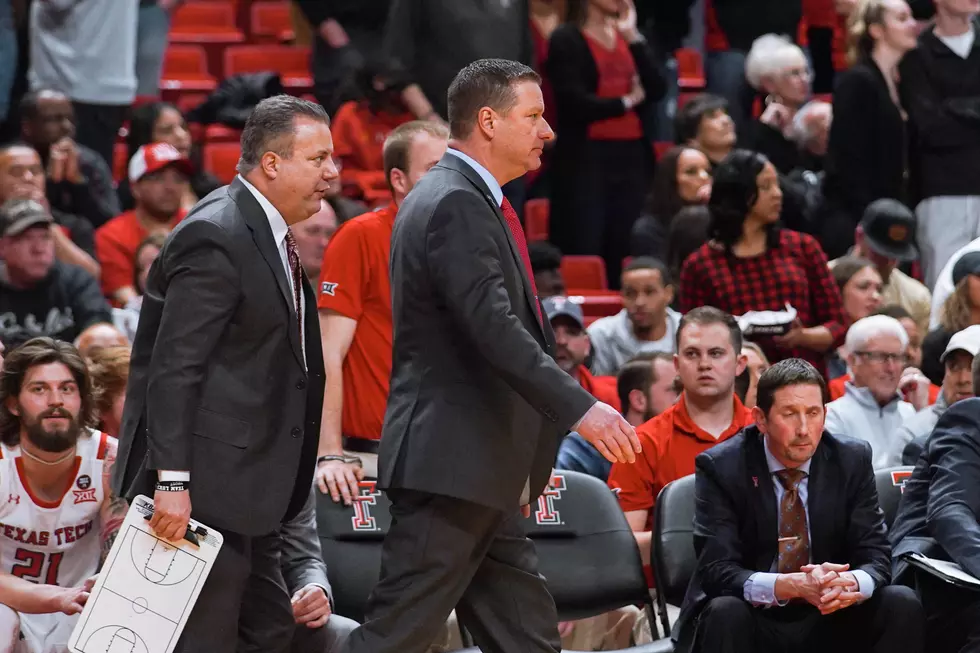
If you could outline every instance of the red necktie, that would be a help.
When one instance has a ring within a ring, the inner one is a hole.
[[[503,215],[511,232],[516,244],[527,275],[530,280],[531,285],[534,296],[534,304],[537,310],[539,320],[543,322],[540,304],[538,300],[536,286],[531,266],[525,234],[519,218],[510,201],[505,196],[501,206]]]

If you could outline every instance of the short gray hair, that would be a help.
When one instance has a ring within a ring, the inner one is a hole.
[[[907,349],[909,340],[907,331],[897,319],[884,315],[874,315],[857,320],[849,329],[846,334],[845,345],[848,351],[853,354],[862,350],[868,343],[872,339],[879,336],[893,336],[899,340],[903,350]]]
[[[236,169],[240,174],[245,175],[257,166],[264,153],[271,151],[283,158],[290,158],[293,148],[293,137],[296,118],[303,117],[329,125],[329,116],[320,104],[287,95],[276,95],[260,101],[255,107],[247,119],[240,141],[241,153]]]
[[[820,112],[828,112],[832,122],[832,105],[822,100],[811,100],[798,110],[793,119],[789,138],[799,146],[804,146],[815,140],[817,136],[817,121],[813,119]]]
[[[807,62],[805,55],[801,49],[785,36],[773,34],[766,34],[757,38],[753,43],[745,61],[745,73],[746,79],[752,88],[760,91],[763,78],[780,74],[799,60]]]

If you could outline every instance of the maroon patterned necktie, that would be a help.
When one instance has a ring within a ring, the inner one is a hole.
[[[783,469],[774,473],[785,490],[780,503],[778,555],[777,569],[778,573],[790,573],[799,572],[801,567],[809,563],[809,542],[806,512],[798,491],[798,485],[805,476],[805,472],[797,469]]]
[[[525,234],[519,218],[510,201],[505,196],[501,206],[503,214],[517,246],[522,261],[527,275],[530,280],[531,285],[534,296],[534,304],[537,310],[539,320],[543,322],[540,303],[538,299],[536,286],[530,262]]]
[[[299,342],[303,343],[303,322],[302,299],[302,283],[303,275],[298,250],[297,244],[291,231],[287,230],[285,239],[286,245],[288,262],[291,270],[293,286],[294,305],[298,323],[299,331]]]

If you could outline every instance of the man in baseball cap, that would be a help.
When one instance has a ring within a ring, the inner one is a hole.
[[[927,329],[931,304],[931,294],[925,286],[897,268],[898,264],[919,259],[919,252],[915,244],[916,218],[910,209],[896,200],[884,197],[869,204],[855,230],[855,245],[847,254],[868,259],[874,263],[884,283],[881,295],[882,305],[899,305],[909,312],[915,322],[924,333]],[[837,259],[830,263],[831,269],[836,265]]]
[[[129,161],[128,175],[136,207],[117,216],[98,229],[95,235],[96,254],[102,266],[102,292],[119,306],[123,306],[138,295],[135,286],[135,256],[140,245],[150,234],[169,233],[186,214],[182,202],[188,180],[195,170],[192,163],[168,143],[157,142],[140,147]]]
[[[32,200],[11,200],[3,205],[3,209],[0,213],[0,237],[14,237],[23,233],[31,227],[40,226],[47,228],[54,223],[53,217],[44,208],[40,203]]]
[[[954,403],[975,396],[973,365],[974,358],[980,353],[980,325],[974,325],[953,334],[940,360],[945,369],[941,393],[934,404],[923,409],[905,423],[897,435],[909,441],[903,452],[903,464],[914,465],[921,453],[926,441],[933,430],[940,416]]]
[[[593,376],[585,364],[591,352],[591,343],[585,329],[585,323],[583,311],[580,305],[563,296],[553,296],[542,300],[542,308],[554,331],[556,343],[556,361],[560,367],[578,381],[589,392],[598,399],[619,409],[619,403],[615,377]]]

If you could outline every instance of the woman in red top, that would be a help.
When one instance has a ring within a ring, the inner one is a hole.
[[[827,258],[815,239],[808,235],[782,228],[778,224],[783,202],[775,169],[763,155],[745,150],[735,150],[715,168],[709,209],[712,217],[709,233],[712,239],[688,258],[682,267],[680,283],[680,309],[686,312],[697,306],[711,305],[739,317],[750,311],[783,311],[788,303],[798,315],[785,335],[753,338],[772,362],[792,357],[803,358],[821,370],[825,370],[825,354],[843,342],[846,333],[840,295],[829,269]]]
[[[665,85],[655,66],[653,54],[637,28],[632,0],[575,0],[569,3],[569,22],[556,29],[551,38],[546,69],[556,101],[557,135],[553,157],[551,199],[551,240],[566,254],[597,254],[605,258],[608,278],[617,285],[622,259],[629,255],[630,230],[641,213],[653,162],[653,152],[641,118],[649,102],[657,100],[665,94]]]

